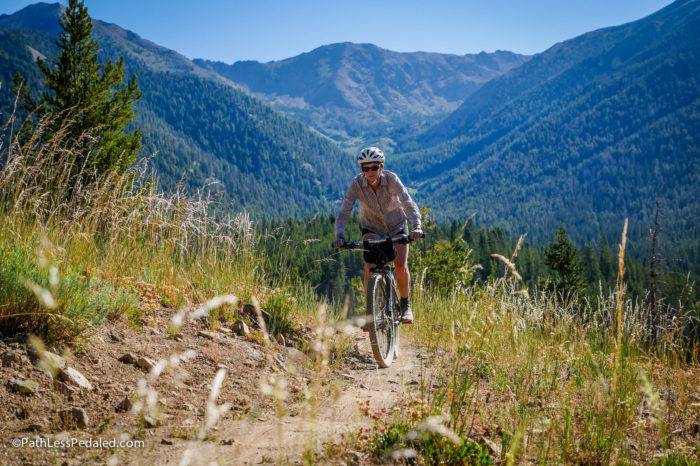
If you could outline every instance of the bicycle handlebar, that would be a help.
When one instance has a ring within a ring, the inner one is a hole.
[[[362,249],[366,247],[375,246],[389,242],[392,243],[407,244],[411,242],[415,241],[405,234],[401,234],[392,237],[388,236],[377,239],[371,239],[359,241],[347,242],[342,246],[337,249],[346,249],[350,250],[355,249]],[[425,239],[425,233],[420,237]]]

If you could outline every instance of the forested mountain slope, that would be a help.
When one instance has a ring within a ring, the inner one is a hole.
[[[161,47],[115,25],[94,20],[94,32],[104,58],[125,57],[128,72],[137,74],[143,97],[137,107],[136,124],[144,133],[144,155],[155,154],[154,159],[165,188],[171,188],[179,182],[192,189],[208,185],[211,190],[220,191],[228,205],[234,208],[247,208],[261,215],[283,216],[307,214],[330,208],[332,201],[341,196],[344,182],[352,173],[352,159],[330,141],[278,112],[259,100],[244,93],[229,81],[211,71],[202,69],[174,51]],[[0,71],[3,110],[7,111],[12,100],[11,79],[16,70],[33,80],[33,87],[37,88],[40,75],[32,62],[35,52],[50,58],[57,52],[54,44],[61,8],[59,4],[34,4],[14,14],[0,16]]]
[[[541,240],[562,222],[581,244],[603,235],[613,238],[619,235],[624,216],[630,216],[633,239],[640,239],[648,233],[656,197],[660,200],[665,237],[684,242],[692,251],[688,257],[698,257],[700,207],[700,1],[680,0],[648,17],[623,25],[594,31],[556,45],[503,76],[491,81],[469,97],[454,113],[413,141],[418,150],[400,155],[400,172],[419,187],[417,197],[428,204],[441,207],[434,212],[441,216],[459,217],[478,210],[481,220],[506,226],[513,233],[529,231],[532,239]]]

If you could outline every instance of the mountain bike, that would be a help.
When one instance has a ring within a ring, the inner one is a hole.
[[[383,252],[382,246],[396,243],[407,244],[412,241],[407,235],[403,234],[392,237],[351,242],[347,243],[339,249],[356,250],[373,250],[377,258],[376,265],[371,269],[366,299],[366,317],[373,319],[369,324],[368,332],[374,357],[380,368],[389,368],[394,358],[399,356],[400,336],[399,329],[401,317],[398,287],[393,266],[389,263],[394,259],[386,256]]]

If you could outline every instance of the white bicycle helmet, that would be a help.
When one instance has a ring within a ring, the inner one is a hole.
[[[372,163],[370,162],[379,163],[384,163],[384,154],[382,150],[377,147],[372,146],[366,148],[361,151],[357,158],[358,163],[360,166],[365,163]]]

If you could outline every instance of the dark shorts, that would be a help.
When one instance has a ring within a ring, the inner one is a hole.
[[[363,252],[364,261],[371,264],[375,264],[383,257],[385,262],[389,262],[395,259],[395,251],[392,243],[387,243],[378,247]],[[365,228],[361,229],[362,236],[369,233],[375,233],[370,230]],[[396,235],[406,234],[404,230],[401,230]]]

